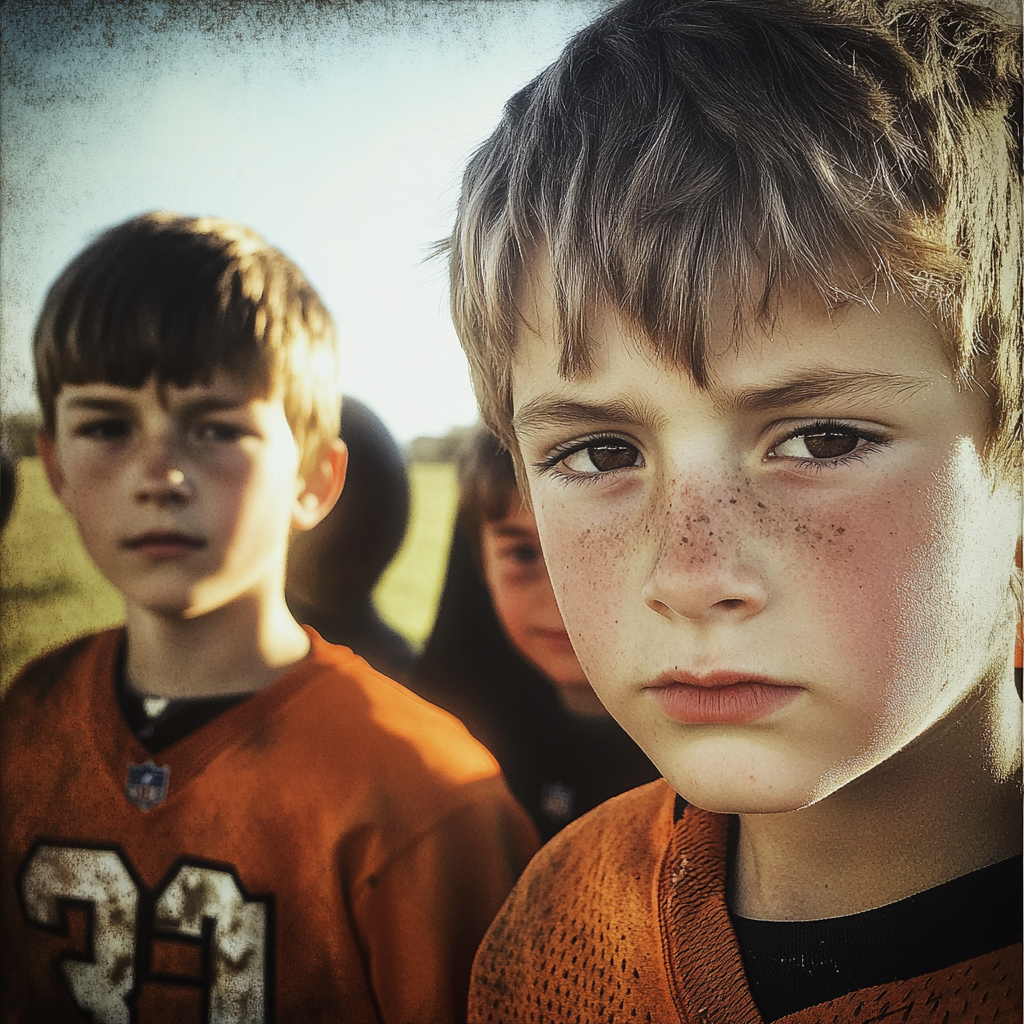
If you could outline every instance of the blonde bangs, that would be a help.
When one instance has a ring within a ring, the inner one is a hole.
[[[1020,460],[1020,177],[1014,119],[1019,88],[1019,33],[999,24],[990,11],[962,3],[755,3],[748,0],[626,0],[573,39],[556,63],[508,102],[502,123],[467,166],[459,214],[450,245],[453,318],[468,356],[484,420],[513,452],[510,379],[518,314],[514,293],[527,263],[539,252],[551,262],[560,371],[567,379],[590,370],[588,314],[607,301],[635,324],[660,356],[688,369],[700,386],[708,383],[705,353],[714,298],[729,294],[737,331],[749,317],[770,325],[781,292],[795,284],[813,287],[827,302],[870,301],[873,294],[897,294],[938,311],[950,337],[952,363],[965,378],[988,379],[993,390],[993,459],[1002,466]]]

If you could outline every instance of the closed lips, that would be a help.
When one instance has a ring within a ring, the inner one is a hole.
[[[202,547],[205,543],[202,539],[174,531],[151,531],[123,542],[123,546],[132,549],[150,546],[182,546],[194,548]]]
[[[767,678],[728,672],[720,672],[699,676],[687,673],[662,676],[646,689],[668,717],[689,724],[742,724],[762,718],[790,703],[802,692],[802,687]]]

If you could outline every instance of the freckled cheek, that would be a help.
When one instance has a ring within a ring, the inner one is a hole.
[[[911,485],[848,496],[842,501],[821,502],[817,507],[801,506],[801,514],[787,521],[785,528],[772,530],[771,543],[778,556],[772,588],[777,601],[793,608],[814,630],[817,646],[829,647],[837,657],[851,657],[861,664],[887,658],[891,636],[899,617],[899,596],[914,562],[914,556],[929,533],[922,494],[928,481],[922,480],[920,488]]]
[[[560,510],[537,506],[538,523],[552,584],[563,620],[584,662],[605,659],[609,653],[621,649],[630,594],[639,595],[642,585],[640,566],[644,564],[635,535],[630,529],[628,516],[613,517],[598,524],[590,517],[571,515]]]

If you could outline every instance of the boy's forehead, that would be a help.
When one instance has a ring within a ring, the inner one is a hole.
[[[874,277],[864,269],[853,267],[837,287],[837,292],[849,297],[827,299],[809,282],[798,280],[787,286],[777,297],[777,309],[785,312],[785,319],[769,317],[771,330],[758,329],[758,312],[741,304],[724,286],[716,289],[714,298],[707,311],[712,327],[707,354],[713,358],[724,355],[751,341],[763,346],[768,335],[784,338],[787,332],[824,331],[844,318],[852,306],[863,305],[875,309]],[[556,291],[567,288],[566,282],[556,282],[551,261],[543,251],[536,251],[525,263],[516,280],[513,294],[519,317],[514,339],[517,367],[558,367],[560,353],[556,338]],[[588,302],[586,332],[593,369],[600,369],[604,347],[610,337],[625,338],[639,351],[654,355],[658,347],[647,334],[609,299]],[[765,276],[755,263],[751,270],[752,280]],[[750,294],[759,294],[763,281],[755,280]],[[598,284],[593,290],[599,293],[602,289]]]
[[[516,282],[514,293],[516,308],[519,314],[514,336],[514,354],[513,378],[560,377],[561,352],[556,335],[556,284],[550,260],[542,254],[535,254],[524,266]],[[591,361],[591,376],[607,368],[607,343],[612,335],[619,337],[628,336],[640,352],[651,346],[620,312],[608,303],[588,316],[587,331]]]
[[[812,282],[804,278],[793,278],[771,294],[775,310],[785,310],[787,326],[823,327],[840,319],[853,306],[864,305],[873,311],[886,306],[898,295],[880,283],[877,274],[861,260],[851,258],[838,261],[830,293],[826,295]],[[551,259],[542,247],[538,247],[524,262],[513,283],[513,300],[519,316],[516,339],[532,332],[553,344],[556,292],[565,293],[578,286],[576,282],[557,281]],[[761,261],[752,256],[747,272],[748,285],[745,295],[739,298],[724,277],[719,276],[706,309],[707,318],[714,326],[718,341],[728,340],[724,348],[734,347],[759,321],[772,322],[771,311],[764,317],[761,299],[769,270]],[[654,346],[643,330],[633,323],[623,310],[607,299],[587,301],[589,335],[593,336],[593,317],[615,320],[617,330],[628,333],[638,345]],[[602,281],[591,281],[588,286],[594,295],[608,294]],[[937,322],[939,316],[915,299],[913,304]]]
[[[553,277],[547,261],[536,261],[523,276],[515,297],[522,317],[516,332],[512,375],[513,425],[517,434],[552,421],[588,418],[592,407],[606,411],[610,419],[647,420],[651,414],[642,409],[649,389],[662,391],[667,381],[681,394],[704,391],[721,407],[746,410],[796,405],[802,401],[843,399],[853,394],[886,393],[894,400],[954,374],[948,342],[933,316],[917,304],[892,295],[830,303],[809,288],[793,287],[780,295],[776,316],[761,324],[752,316],[738,324],[727,298],[713,309],[707,352],[711,384],[699,389],[686,369],[658,355],[655,344],[610,304],[594,310],[587,320],[590,369],[567,378],[560,371],[560,352],[556,339]]]

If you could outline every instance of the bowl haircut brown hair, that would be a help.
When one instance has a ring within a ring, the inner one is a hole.
[[[938,317],[961,386],[980,386],[991,396],[992,420],[986,457],[995,471],[1013,473],[1021,462],[1021,327],[1020,32],[975,3],[934,0],[625,0],[575,36],[555,63],[509,100],[499,126],[468,163],[450,249],[451,311],[470,364],[483,419],[519,459],[511,418],[515,329],[525,320],[515,304],[516,289],[536,259],[549,260],[554,280],[555,329],[562,377],[586,376],[592,364],[587,320],[602,303],[615,307],[661,357],[686,368],[701,388],[710,384],[706,352],[713,300],[730,299],[736,337],[748,321],[771,326],[783,289],[812,286],[832,307],[898,293]]]
[[[54,433],[56,398],[64,385],[103,382],[131,388],[141,388],[149,378],[182,387],[208,382],[218,369],[245,379],[259,396],[268,398],[280,395],[307,472],[323,445],[338,436],[340,411],[335,330],[330,316],[310,284],[290,260],[247,227],[224,220],[152,212],[109,228],[70,262],[49,290],[34,333],[36,384],[46,432]]]

